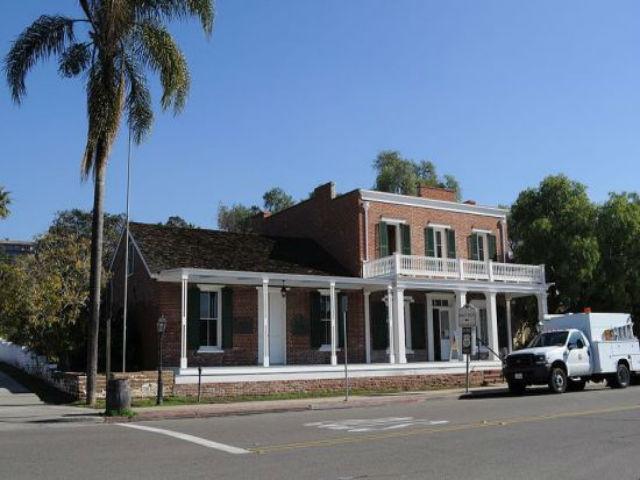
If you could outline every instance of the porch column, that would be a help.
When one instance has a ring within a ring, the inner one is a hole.
[[[395,363],[394,337],[394,330],[393,325],[394,321],[393,316],[393,290],[392,286],[388,286],[387,291],[387,297],[388,319],[388,334],[389,340],[388,344],[389,350],[389,363]]]
[[[507,337],[508,343],[507,347],[510,354],[513,349],[512,321],[511,316],[511,294],[505,294],[505,310],[507,333]]]
[[[184,274],[181,277],[181,317],[180,340],[180,369],[187,369],[187,317],[188,307],[187,303],[188,295],[188,275]]]
[[[330,284],[330,321],[331,343],[331,358],[330,356],[331,365],[337,365],[337,340],[336,303],[335,286],[335,282],[331,281]]]
[[[462,331],[459,320],[459,313],[460,309],[466,305],[467,290],[460,290],[455,292],[455,298],[456,306],[455,323],[456,329],[455,327],[456,342],[458,342],[458,359],[462,360],[465,359],[466,361],[466,355],[462,355]],[[461,334],[457,335],[458,331]]]
[[[485,292],[488,332],[488,338],[489,348],[497,354],[499,349],[498,336],[497,316],[496,299],[496,292]],[[490,352],[490,357],[496,355]]]
[[[537,299],[538,313],[538,318],[540,323],[544,322],[544,317],[548,312],[547,299],[547,295],[546,291],[544,292],[540,292],[536,294]]]
[[[370,292],[365,290],[363,293],[364,297],[364,310],[365,332],[365,357],[366,363],[371,363],[371,346],[370,313]]]
[[[433,311],[431,303],[431,299],[428,293],[424,295],[426,299],[425,302],[427,313],[427,337],[428,357],[428,361],[432,362],[435,361],[434,346],[433,316]]]
[[[394,345],[396,345],[396,362],[402,364],[407,363],[406,354],[405,322],[404,307],[405,307],[404,300],[404,289],[396,286],[394,290],[393,306],[395,331],[394,336]]]
[[[269,328],[269,279],[265,277],[262,281],[262,353],[262,363],[264,367],[269,367],[270,359],[269,360],[270,355]]]

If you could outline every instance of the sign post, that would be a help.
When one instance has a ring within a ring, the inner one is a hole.
[[[469,376],[470,356],[472,352],[472,329],[475,327],[477,319],[477,310],[474,306],[467,304],[459,309],[458,314],[458,320],[459,324],[462,328],[462,352],[466,357],[466,393],[469,394]]]

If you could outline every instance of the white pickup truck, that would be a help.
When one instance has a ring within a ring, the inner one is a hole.
[[[513,352],[506,357],[503,372],[511,392],[519,394],[523,393],[528,385],[540,385],[547,384],[552,392],[562,393],[566,390],[582,390],[588,380],[599,382],[605,379],[611,388],[626,388],[630,383],[633,376],[640,375],[640,343],[633,333],[631,315],[612,313],[582,313],[562,315],[546,315],[540,332],[526,348]]]

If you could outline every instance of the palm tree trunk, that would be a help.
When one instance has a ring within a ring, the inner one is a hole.
[[[92,228],[90,287],[90,295],[91,315],[87,340],[87,392],[86,401],[87,405],[94,405],[96,400],[96,386],[98,359],[99,324],[100,316],[103,237],[103,217],[106,162],[99,153],[105,152],[104,145],[105,141],[101,140],[98,146],[98,151],[96,156]]]

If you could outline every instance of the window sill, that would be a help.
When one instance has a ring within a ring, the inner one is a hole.
[[[330,352],[331,350],[331,345],[325,344],[327,345],[322,345],[318,350],[318,351],[323,352]],[[336,348],[336,352],[340,352],[341,350],[340,348]]]
[[[216,353],[224,353],[224,350],[220,348],[216,347],[200,347],[197,351],[198,354],[205,353],[205,354]]]

